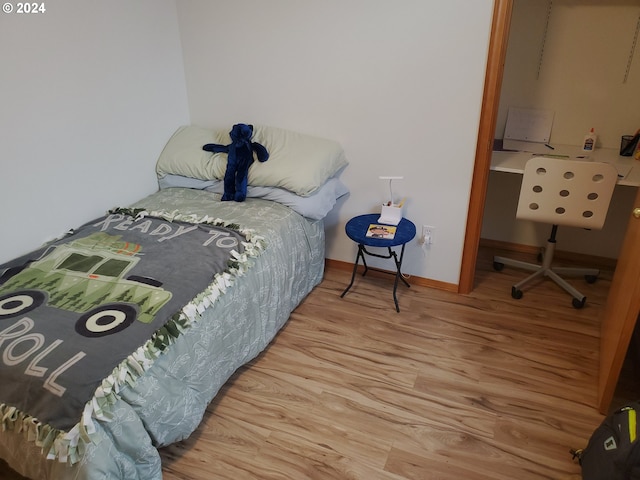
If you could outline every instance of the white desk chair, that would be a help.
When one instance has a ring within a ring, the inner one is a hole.
[[[617,180],[617,170],[610,164],[590,161],[561,159],[549,157],[534,157],[526,163],[520,194],[516,218],[553,224],[541,265],[524,262],[498,256],[494,256],[494,268],[499,271],[507,265],[535,272],[513,286],[511,295],[515,300],[523,297],[522,287],[541,276],[549,277],[570,294],[573,298],[572,303],[575,308],[583,308],[587,298],[558,275],[584,275],[587,282],[592,284],[597,278],[600,270],[588,268],[559,268],[551,266],[555,248],[558,225],[562,225],[592,229],[601,229],[604,223],[613,191]]]

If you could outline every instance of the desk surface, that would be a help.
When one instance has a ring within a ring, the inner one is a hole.
[[[623,185],[635,187],[640,187],[640,162],[631,157],[624,157],[619,155],[618,149],[597,149],[593,152],[588,154],[582,151],[579,146],[559,145],[554,145],[554,150],[549,150],[548,155],[554,155],[567,156],[570,158],[580,158],[581,156],[588,155],[585,161],[596,161],[610,163],[618,170],[619,174],[618,185]],[[534,154],[529,152],[507,151],[493,151],[492,156],[491,165],[490,169],[494,171],[523,174],[525,164]]]

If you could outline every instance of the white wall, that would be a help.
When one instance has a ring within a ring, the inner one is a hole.
[[[192,123],[211,128],[227,128],[237,122],[273,125],[341,141],[351,163],[342,177],[353,193],[327,218],[328,258],[354,262],[356,247],[344,234],[344,224],[353,215],[379,211],[380,202],[387,197],[388,184],[377,179],[379,175],[403,175],[405,180],[394,184],[398,196],[406,196],[405,216],[417,223],[436,226],[435,243],[424,253],[414,241],[407,250],[404,269],[411,274],[453,284],[458,283],[480,112],[493,4],[492,0],[402,0],[396,1],[348,0],[305,1],[293,0],[240,0],[234,1],[176,0],[185,62],[185,71]],[[388,263],[375,262],[389,269]]]
[[[598,134],[598,148],[619,148],[621,135],[634,133],[640,126],[640,45],[636,47],[625,82],[625,75],[632,49],[640,8],[639,0],[554,0],[545,38],[544,30],[548,14],[548,1],[515,0],[496,133],[502,139],[509,106],[554,110],[555,114],[550,143],[580,145],[585,134],[593,126]],[[549,226],[514,219],[521,179],[520,175],[493,172],[490,177],[482,231],[482,237],[527,245],[543,245],[549,234]],[[560,229],[557,249],[612,258],[617,258],[637,189],[630,187],[616,187],[604,228],[600,231],[588,231],[580,229]],[[544,53],[540,63],[540,52],[544,45]]]
[[[80,0],[45,1],[46,13],[25,15],[0,13],[0,173],[0,263],[32,250],[43,242],[102,214],[109,208],[130,203],[157,189],[154,167],[158,155],[169,137],[178,126],[189,122],[182,56],[174,0],[111,0],[103,2]]]

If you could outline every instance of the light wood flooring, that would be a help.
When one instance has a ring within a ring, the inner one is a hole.
[[[493,250],[481,249],[474,292],[467,296],[416,286],[398,288],[401,313],[395,312],[391,295],[392,277],[381,275],[360,276],[344,299],[338,297],[349,281],[350,272],[329,267],[324,280],[303,302],[267,350],[236,373],[210,405],[198,430],[188,439],[161,450],[164,480],[256,479],[475,480],[581,479],[580,469],[568,450],[583,447],[602,417],[595,409],[600,316],[612,274],[604,271],[601,280],[590,286],[580,279],[573,283],[589,297],[583,310],[572,309],[570,298],[549,280],[527,290],[521,301],[510,298],[510,285],[525,274],[507,267],[500,273],[491,270]],[[635,395],[635,382],[623,381],[614,403],[619,404]],[[0,465],[0,478],[20,478],[12,475]]]

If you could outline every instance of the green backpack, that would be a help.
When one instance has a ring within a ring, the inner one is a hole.
[[[583,480],[640,480],[640,448],[638,424],[640,420],[640,402],[633,402],[628,405],[619,409],[606,417],[600,425],[593,433],[585,449],[571,451],[578,459],[581,466]]]

